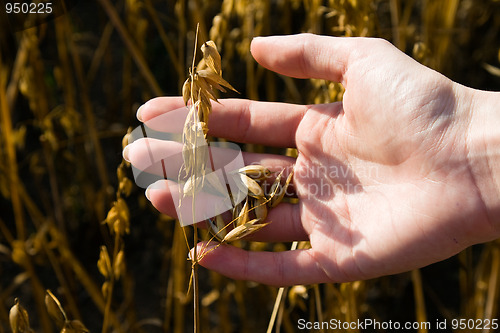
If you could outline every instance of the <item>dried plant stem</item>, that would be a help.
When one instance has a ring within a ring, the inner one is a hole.
[[[500,251],[498,247],[498,243],[491,246],[491,270],[488,283],[488,289],[487,297],[485,303],[485,308],[484,313],[482,317],[476,316],[476,318],[495,318],[497,314],[498,309],[499,293],[499,286],[500,264]],[[485,329],[484,331],[490,331]]]
[[[99,290],[79,261],[73,254],[68,245],[64,240],[64,237],[60,230],[57,229],[53,223],[49,227],[49,231],[51,238],[60,240],[57,244],[57,250],[60,254],[60,259],[56,262],[60,263],[68,263],[75,274],[74,274],[81,282],[93,300],[100,310],[103,311],[104,307],[104,302]],[[40,229],[45,220],[44,216],[29,196],[23,184],[19,184],[19,191],[22,202],[30,218],[38,229]],[[45,250],[48,251],[47,244],[44,243]]]
[[[460,293],[462,297],[460,310],[464,317],[472,318],[474,311],[473,312],[474,304],[474,279],[473,274],[474,274],[472,253],[470,249],[466,249],[458,254],[458,259],[460,263],[459,274],[459,283]]]
[[[109,319],[111,311],[111,304],[113,297],[113,293],[115,281],[114,274],[110,274],[109,287],[106,297],[106,303],[105,307],[102,328],[102,333],[106,332],[109,325]],[[114,247],[112,260],[113,264],[116,260],[118,253],[120,249],[121,240],[121,236],[119,233],[115,233]]]
[[[178,23],[177,28],[177,32],[179,36],[187,36],[186,9],[186,5],[184,1],[178,1],[175,8],[175,13]],[[177,41],[177,53],[178,65],[181,69],[185,69],[186,59],[185,60],[186,54],[186,38],[180,37]],[[184,81],[183,74],[179,78],[179,88],[181,88]]]
[[[200,324],[199,301],[199,290],[198,267],[197,250],[198,236],[197,227],[195,226],[193,227],[194,239],[194,244],[192,268],[193,286],[193,294],[194,328],[194,332],[196,333],[200,332]],[[194,212],[193,215],[194,217]]]
[[[198,267],[198,254],[197,250],[198,236],[198,232],[196,224],[194,223],[195,215],[195,205],[196,189],[193,195],[192,205],[193,227],[193,243],[194,245],[193,250],[193,254],[191,258],[192,263],[191,267],[191,271],[193,294],[193,313],[194,333],[200,332],[199,304],[199,290]],[[196,153],[194,156],[194,162],[196,165]]]
[[[286,290],[288,290],[288,287],[280,287],[278,291],[278,292],[273,309],[273,310],[268,326],[266,333],[271,333],[278,314],[278,312],[282,304],[283,300],[283,296]],[[292,245],[290,250],[292,251],[297,249],[298,245],[298,241],[293,241]]]
[[[321,298],[321,296],[318,283],[312,286],[314,287],[313,288],[314,292],[316,309],[318,322],[322,322],[324,321],[323,314]]]
[[[419,269],[416,269],[411,272],[413,286],[415,302],[416,320],[422,323],[427,321],[425,302],[423,290],[421,274]],[[418,331],[420,333],[426,333],[428,332],[425,326],[421,326]]]
[[[145,0],[144,3],[146,9],[152,20],[167,51],[176,70],[178,75],[180,78],[184,76],[184,72],[183,68],[179,62],[173,46],[163,27],[155,9],[154,8],[150,0]]]
[[[198,255],[197,250],[198,236],[197,227],[195,223],[195,203],[196,189],[193,195],[192,205],[193,227],[193,242],[194,244],[192,260],[192,269],[193,299],[194,333],[200,332],[199,304],[198,263]],[[195,38],[193,59],[191,69],[191,75],[194,75],[195,69],[196,52],[198,40],[199,25],[198,23],[196,30]],[[196,124],[197,122],[197,112],[193,112],[193,123]],[[193,93],[194,89],[193,88],[194,80],[192,80],[191,85],[191,92]],[[194,154],[194,163],[196,166],[196,154]],[[194,99],[191,95],[191,100],[194,104]],[[193,105],[190,107],[195,107]]]
[[[27,260],[25,264],[25,268],[30,278],[33,290],[33,295],[35,300],[37,311],[40,317],[40,322],[43,332],[52,332],[52,325],[47,313],[45,310],[45,299],[44,301],[45,289],[42,283],[38,277],[36,273],[35,268],[30,260]]]
[[[109,183],[107,169],[102,148],[100,142],[98,134],[95,126],[96,122],[91,101],[90,101],[88,88],[82,62],[73,41],[69,36],[65,36],[66,41],[68,44],[68,48],[71,55],[76,74],[76,78],[79,86],[79,90],[82,97],[81,100],[82,106],[87,124],[90,140],[95,153],[95,158],[99,176],[103,189],[108,188]],[[62,31],[67,33],[71,31],[69,22],[67,16],[64,15],[57,19],[60,21]]]
[[[48,243],[45,240],[43,243],[43,247],[49,261],[54,270],[55,275],[60,283],[66,297],[66,302],[68,303],[68,307],[73,317],[80,319],[81,317],[76,301],[72,294],[71,289],[63,271],[63,267],[59,264],[58,259]]]
[[[198,237],[198,232],[197,227],[194,220],[195,216],[195,200],[196,194],[193,194],[192,208],[193,224],[193,243],[194,245],[193,250],[193,254],[191,258],[192,265],[191,266],[191,282],[193,290],[193,326],[194,333],[200,332],[199,301],[199,290],[198,267],[198,253],[197,249]],[[196,162],[196,154],[195,158],[194,162]]]
[[[104,312],[105,302],[99,289],[99,288],[92,279],[78,259],[74,255],[69,248],[60,244],[58,250],[61,255],[61,259],[65,262],[69,264],[74,274],[86,289],[94,303],[101,312]],[[51,229],[52,237],[60,237],[59,232],[55,228]],[[113,322],[117,324],[117,320],[118,319],[114,318]],[[119,327],[116,324],[115,327]]]
[[[113,32],[113,26],[111,22],[108,22],[102,32],[100,40],[93,57],[90,65],[86,79],[87,85],[91,86],[96,76],[99,67],[102,60],[104,56]]]
[[[282,303],[283,296],[284,292],[289,288],[281,287],[280,287],[276,298],[271,317],[266,333],[271,333],[273,329],[275,321],[276,321],[277,315]]]
[[[74,276],[77,277],[89,294],[94,303],[101,312],[104,313],[105,303],[100,290],[86,270],[64,240],[64,236],[59,229],[57,229],[53,223],[49,227],[49,233],[52,239],[56,239],[60,240],[57,244],[57,251],[60,255],[57,261],[56,261],[58,265],[62,265],[67,264],[70,269],[74,272]],[[30,197],[22,184],[19,184],[19,191],[22,202],[30,218],[39,231],[41,227],[46,220],[41,212]],[[123,331],[118,320],[112,312],[110,315],[110,319],[113,324],[114,328],[121,332]],[[49,251],[47,244],[44,242],[44,247],[45,251]],[[44,288],[40,288],[44,292]]]
[[[13,240],[14,242],[14,237],[7,226],[6,222],[0,217],[0,234],[2,234],[8,244],[12,245]]]
[[[130,53],[140,70],[141,75],[142,75],[150,87],[153,93],[157,96],[163,95],[162,91],[159,85],[151,71],[148,66],[146,61],[136,45],[112,4],[107,0],[97,0],[101,5],[107,14],[113,24],[117,30]]]
[[[6,90],[6,84],[0,76],[0,110],[1,128],[5,142],[5,149],[7,153],[8,163],[7,162],[9,175],[11,200],[16,224],[17,239],[23,240],[26,238],[26,234],[24,222],[24,218],[18,187],[19,180],[18,175],[18,167],[17,163],[15,145],[12,139],[13,138],[12,131],[12,122],[10,112],[7,101]],[[3,68],[2,60],[0,57],[0,68]]]
[[[18,168],[15,147],[12,137],[12,121],[6,95],[6,83],[4,79],[0,78],[0,111],[1,127],[4,138],[3,139],[5,143],[7,154],[9,168],[8,168],[10,184],[10,197],[13,208],[16,227],[16,235],[18,240],[23,241],[26,237],[25,223],[20,191],[21,182],[19,178]],[[40,322],[43,329],[47,332],[51,331],[52,327],[48,317],[45,311],[44,298],[44,289],[42,284],[37,276],[31,260],[28,255],[24,255],[25,260],[21,263],[28,274],[33,288],[33,292],[37,308],[40,315]],[[0,58],[0,68],[3,67],[1,56]]]
[[[28,59],[29,54],[30,42],[30,34],[25,31],[22,36],[16,56],[16,58],[12,68],[10,81],[8,85],[6,90],[7,104],[10,110],[12,110],[18,94],[19,92],[19,81],[21,76],[22,70],[25,66]]]

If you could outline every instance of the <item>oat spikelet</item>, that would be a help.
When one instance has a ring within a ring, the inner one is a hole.
[[[203,54],[203,58],[207,66],[214,72],[220,76],[222,76],[221,59],[221,57],[217,50],[217,48],[215,44],[215,42],[210,40],[211,41],[208,41],[202,45],[201,50]]]
[[[268,214],[268,209],[275,207],[282,201],[291,182],[293,177],[293,169],[288,175],[283,185],[282,182],[284,169],[278,174],[268,193],[264,191],[264,183],[272,174],[270,170],[263,166],[259,165],[250,165],[229,173],[235,178],[237,186],[242,190],[248,190],[247,198],[243,202],[236,205],[232,211],[232,221],[226,223],[220,215],[215,218],[208,221],[210,233],[218,240],[223,243],[233,242],[246,237],[270,223],[266,221]],[[233,230],[226,230],[231,226]]]
[[[221,58],[214,41],[208,41],[202,45],[203,61],[207,66],[207,68],[199,70],[195,68],[194,63],[196,56],[196,49],[193,59],[193,65],[190,70],[190,74],[184,83],[182,89],[183,100],[189,111],[184,126],[182,140],[183,146],[182,153],[184,165],[178,178],[186,180],[181,189],[182,197],[195,195],[204,185],[208,158],[208,144],[207,140],[208,126],[208,119],[212,109],[211,100],[217,102],[216,93],[217,90],[225,92],[225,88],[235,91],[237,90],[222,78]]]
[[[15,333],[34,332],[30,327],[29,323],[29,319],[28,312],[19,304],[19,300],[15,298],[15,305],[10,309],[9,316],[9,321],[11,328],[12,332]]]
[[[232,242],[243,238],[259,230],[270,223],[261,223],[260,219],[254,219],[250,221],[238,226],[226,234],[222,241],[225,242]]]
[[[185,105],[188,106],[189,102],[193,105],[197,101],[201,102],[195,107],[198,112],[199,121],[208,125],[208,117],[211,112],[211,100],[217,102],[216,91],[226,92],[226,88],[238,92],[234,87],[222,78],[221,57],[214,42],[208,41],[201,46],[203,57],[203,61],[209,68],[201,69],[191,68],[189,76],[184,83],[182,89],[182,94]]]
[[[61,333],[89,333],[88,329],[78,320],[69,320],[61,304],[54,294],[50,290],[46,290],[45,302],[47,310],[52,319],[56,322],[57,326],[61,328]]]
[[[50,290],[46,290],[45,300],[45,304],[48,312],[51,317],[56,323],[59,326],[63,326],[66,321],[68,320],[66,314],[61,305],[59,301],[53,294]]]

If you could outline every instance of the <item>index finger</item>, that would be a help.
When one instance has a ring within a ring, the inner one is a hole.
[[[213,109],[209,119],[209,136],[221,137],[237,142],[262,144],[280,147],[295,147],[295,136],[297,128],[308,107],[303,105],[272,102],[262,102],[243,99],[219,99],[220,103],[212,102]],[[166,129],[170,125],[160,122],[155,122],[154,118],[161,116],[167,112],[185,108],[184,103],[181,97],[160,97],[150,100],[140,107],[137,115],[138,119],[153,129],[160,131]]]

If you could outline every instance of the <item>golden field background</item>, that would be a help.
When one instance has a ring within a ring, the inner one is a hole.
[[[37,332],[61,331],[56,310],[46,307],[46,289],[50,289],[64,310],[67,321],[80,320],[91,332],[193,332],[193,302],[188,290],[191,269],[184,234],[178,223],[157,213],[134,184],[131,171],[121,159],[122,139],[128,128],[140,125],[135,116],[137,107],[152,97],[163,95],[178,95],[191,65],[196,23],[200,24],[199,41],[214,40],[221,53],[224,78],[242,93],[222,96],[297,103],[323,103],[341,99],[342,86],[320,80],[298,80],[276,75],[260,67],[248,53],[252,36],[306,32],[339,36],[372,36],[385,38],[422,63],[469,87],[500,91],[500,1],[490,0],[297,0],[249,1],[155,0],[75,1],[67,14],[32,28],[14,32],[4,20],[0,27],[0,332],[10,332],[9,311],[17,301],[27,310],[31,327]],[[427,321],[499,317],[500,243],[494,242],[470,248],[453,258],[413,272],[353,283],[300,286],[285,289],[274,331],[297,332],[297,319],[354,321],[365,318],[387,321]],[[234,281],[200,268],[199,273],[201,332],[266,332],[278,289],[250,282]],[[291,244],[238,243],[254,250],[285,251]],[[243,148],[250,151],[271,151],[263,146],[247,145]],[[66,332],[79,331],[66,325]],[[185,229],[189,239],[193,230]]]

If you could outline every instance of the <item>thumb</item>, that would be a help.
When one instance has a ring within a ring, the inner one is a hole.
[[[330,80],[344,83],[346,80],[345,74],[352,56],[358,53],[353,51],[361,49],[358,44],[363,42],[362,38],[321,36],[310,34],[300,34],[298,35],[259,37],[254,38],[251,44],[251,52],[256,61],[265,67],[280,74],[297,78],[313,78]]]
[[[352,49],[352,38],[322,36],[310,34],[300,34],[296,35],[261,37],[254,38],[251,44],[251,52],[256,61],[265,67],[280,74],[297,78],[310,78],[325,79],[340,82],[344,81],[344,75],[348,65],[350,49]]]

